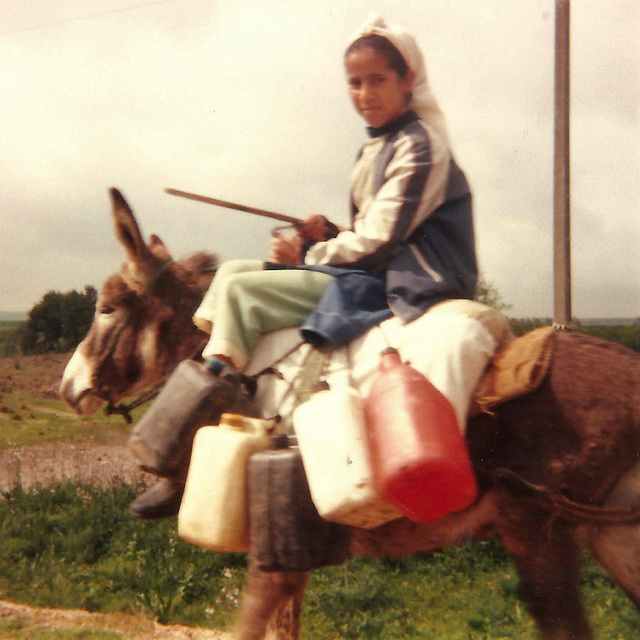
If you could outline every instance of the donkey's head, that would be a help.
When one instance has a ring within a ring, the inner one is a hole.
[[[124,397],[151,387],[169,373],[182,360],[193,356],[204,344],[206,336],[194,326],[191,319],[214,275],[217,262],[216,255],[201,253],[175,262],[161,240],[153,234],[146,244],[130,207],[118,190],[110,189],[116,233],[128,256],[120,271],[107,278],[98,296],[94,320],[88,334],[75,351],[64,372],[59,391],[69,405],[81,414],[92,414],[105,401],[112,404]]]

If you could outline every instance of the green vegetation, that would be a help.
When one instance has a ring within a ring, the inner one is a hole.
[[[571,328],[573,330],[617,343],[629,349],[640,352],[640,324],[628,325],[584,325],[576,324]],[[550,326],[553,321],[549,318],[544,319],[510,319],[510,324],[513,332],[516,336],[520,336],[531,330],[544,326]]]
[[[22,323],[18,321],[0,321],[0,356],[14,355],[18,352],[20,329]]]
[[[596,337],[618,343],[637,352],[640,352],[640,325],[613,325],[609,326],[577,326],[576,330]]]
[[[63,293],[53,290],[46,293],[43,297],[29,312],[25,323],[0,322],[0,355],[15,355],[19,353],[26,355],[50,353],[64,353],[76,346],[84,338],[90,327],[94,314],[98,291],[92,286],[86,286],[84,293],[73,290]]]
[[[11,447],[49,442],[78,442],[98,444],[125,440],[130,429],[120,416],[106,417],[100,414],[82,419],[75,415],[63,401],[22,394],[7,393],[0,397],[0,450]],[[133,414],[137,420],[144,409],[139,409]]]
[[[106,630],[92,629],[49,629],[45,628],[33,629],[27,621],[13,620],[8,621],[0,620],[0,633],[2,638],[8,638],[12,640],[123,640],[123,634]]]
[[[475,300],[481,303],[499,311],[505,312],[512,307],[504,302],[501,295],[493,282],[489,281],[480,273],[476,290]]]
[[[40,606],[104,612],[141,612],[160,621],[215,628],[228,628],[236,611],[247,559],[241,554],[217,554],[185,543],[177,537],[175,519],[149,523],[131,518],[125,509],[138,490],[126,484],[100,490],[88,486],[65,483],[52,487],[26,491],[19,487],[7,493],[0,506],[0,598]],[[516,571],[498,543],[491,541],[450,549],[441,554],[399,559],[352,558],[346,565],[313,572],[303,614],[303,627],[306,638],[374,640],[435,637],[453,640],[518,638],[532,640],[536,637],[533,623],[518,595]],[[582,583],[590,617],[600,638],[626,640],[637,636],[638,615],[633,606],[590,559]]]
[[[398,638],[446,638],[450,640],[476,640],[505,639],[533,640],[537,637],[534,624],[518,594],[518,578],[514,567],[496,540],[444,550],[441,554],[393,559],[374,559],[354,558],[343,568],[334,568],[313,573],[302,623],[309,637],[322,638],[394,640]],[[639,619],[635,608],[590,559],[586,558],[588,579],[583,580],[583,593],[586,600],[590,619],[599,638],[609,640],[635,637]]]
[[[82,608],[90,611],[113,612],[144,611],[161,622],[180,620],[187,624],[220,626],[227,623],[237,604],[238,594],[244,575],[245,556],[214,554],[179,541],[174,521],[146,522],[129,517],[127,506],[141,488],[125,484],[105,489],[65,482],[53,487],[25,490],[19,487],[4,493],[5,500],[0,503],[0,597],[37,606],[61,608]]]

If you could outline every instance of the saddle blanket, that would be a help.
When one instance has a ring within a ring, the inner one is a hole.
[[[505,343],[494,356],[474,392],[469,413],[470,417],[484,411],[489,413],[492,408],[502,403],[533,391],[539,386],[549,370],[555,347],[555,329],[551,327],[542,327]]]
[[[555,346],[555,330],[551,327],[538,328],[521,337],[513,337],[506,318],[501,313],[475,302],[464,300],[454,300],[441,303],[409,325],[403,325],[393,317],[349,345],[331,354],[324,378],[328,383],[354,385],[363,395],[367,391],[381,351],[390,345],[398,348],[402,356],[431,381],[453,404],[460,424],[464,425],[468,417],[489,411],[499,404],[530,392],[537,388],[548,372]],[[291,414],[296,405],[293,390],[310,348],[302,342],[297,329],[286,329],[263,336],[247,372],[251,376],[259,373],[258,398],[265,416],[280,415],[289,427]]]

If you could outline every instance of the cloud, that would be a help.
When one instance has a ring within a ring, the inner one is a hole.
[[[342,69],[343,44],[367,15],[376,10],[399,24],[413,25],[425,52],[432,86],[447,116],[456,154],[474,188],[478,249],[482,268],[517,316],[552,315],[553,2],[548,0],[424,3],[383,0],[320,1],[182,0],[138,6],[127,0],[109,4],[115,12],[105,15],[103,3],[79,1],[17,3],[0,0],[4,32],[52,23],[56,26],[0,36],[0,163],[0,270],[0,310],[29,309],[50,288],[65,290],[100,283],[124,258],[112,232],[106,189],[117,185],[130,201],[146,234],[158,232],[176,255],[204,248],[220,251],[224,258],[266,256],[272,223],[164,195],[166,186],[189,190],[299,216],[320,211],[341,222],[347,221],[349,172],[365,131],[348,103]],[[634,0],[586,1],[572,4],[572,204],[575,313],[581,315],[639,315],[640,276],[637,266],[640,142],[637,28],[640,22],[640,7]]]

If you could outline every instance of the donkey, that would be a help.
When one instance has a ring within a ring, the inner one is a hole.
[[[580,552],[587,547],[612,579],[640,610],[640,355],[617,345],[577,333],[559,332],[549,372],[537,390],[468,420],[467,438],[480,489],[479,499],[469,508],[431,524],[419,524],[403,518],[370,530],[352,529],[352,552],[362,554],[395,556],[432,551],[497,535],[518,569],[522,594],[543,640],[589,640],[593,638],[579,594]],[[127,203],[117,189],[110,190],[116,233],[128,257],[120,271],[108,278],[99,293],[94,324],[67,364],[61,383],[61,396],[80,414],[94,413],[105,401],[108,407],[163,380],[181,360],[197,355],[207,338],[190,321],[216,270],[216,256],[204,253],[174,261],[161,239],[152,235],[147,244]],[[300,632],[300,610],[308,575],[303,572],[262,572],[251,560],[236,630],[239,640],[277,639],[297,640]]]

